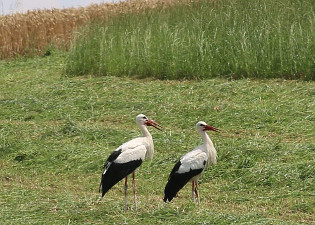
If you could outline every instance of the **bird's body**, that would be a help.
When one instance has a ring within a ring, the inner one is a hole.
[[[125,194],[127,194],[127,176],[133,172],[133,179],[134,195],[135,195],[134,172],[142,163],[146,158],[152,159],[154,152],[154,146],[152,137],[148,130],[146,126],[153,126],[158,129],[160,125],[153,121],[148,119],[145,115],[141,114],[136,117],[136,122],[142,132],[143,136],[141,137],[135,138],[125,143],[120,146],[113,152],[110,155],[105,163],[101,181],[100,186],[100,190],[102,193],[102,198],[106,193],[107,191],[117,183],[124,178],[126,178],[125,183]],[[127,201],[125,197],[125,202]],[[126,210],[126,204],[125,207]]]
[[[146,158],[146,155],[151,155],[151,160],[153,156],[154,148],[152,138],[140,137],[131,140],[118,147],[108,158],[104,166],[105,169],[102,176],[102,181],[100,187],[102,191],[102,198],[108,190],[113,186],[138,168]]]
[[[211,163],[215,164],[217,155],[216,151],[211,140],[205,131],[209,130],[218,131],[218,129],[212,127],[201,121],[196,124],[197,131],[200,132],[204,142],[203,144],[198,146],[191,151],[182,156],[180,160],[176,163],[171,172],[167,183],[164,192],[164,201],[171,201],[176,195],[178,191],[182,188],[190,181],[192,182],[192,194],[195,201],[196,196],[199,202],[199,199],[197,190],[198,180],[202,173]]]

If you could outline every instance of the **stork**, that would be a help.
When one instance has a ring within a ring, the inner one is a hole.
[[[139,114],[136,118],[136,123],[142,132],[143,136],[135,138],[125,143],[120,146],[113,152],[109,156],[107,160],[104,165],[104,172],[103,172],[99,189],[103,197],[108,190],[125,177],[125,184],[124,188],[125,196],[125,212],[127,209],[127,181],[128,175],[132,173],[132,177],[135,209],[137,206],[136,199],[135,176],[135,171],[142,163],[146,158],[153,159],[154,150],[153,139],[146,126],[152,126],[157,129],[161,130],[162,127],[156,122],[147,118],[144,114]]]
[[[217,153],[211,140],[205,131],[212,131],[219,132],[219,129],[211,126],[202,121],[201,121],[196,124],[196,129],[201,135],[204,142],[203,144],[198,146],[191,151],[186,154],[176,163],[171,172],[167,183],[164,192],[164,202],[171,201],[176,195],[178,191],[182,188],[190,181],[192,182],[192,196],[194,201],[200,203],[200,200],[197,187],[198,187],[198,180],[205,168],[211,164],[215,164],[217,157]]]

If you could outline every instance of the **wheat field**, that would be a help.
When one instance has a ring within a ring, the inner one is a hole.
[[[43,10],[37,10],[29,11],[26,13],[18,13],[4,16],[0,16],[0,59],[8,59],[16,56],[31,55],[42,55],[48,48],[51,44],[55,47],[65,49],[69,48],[74,32],[79,27],[90,21],[97,20],[105,21],[110,17],[123,13],[132,12],[137,12],[149,8],[154,8],[159,5],[166,6],[171,4],[175,1],[169,0],[152,0],[148,1],[139,0],[131,1],[116,3],[112,3],[94,4],[87,7],[61,9]]]

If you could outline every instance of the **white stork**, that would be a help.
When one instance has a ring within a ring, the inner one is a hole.
[[[137,208],[136,200],[135,177],[135,170],[141,165],[145,158],[153,159],[154,150],[153,139],[146,126],[152,126],[157,129],[161,130],[161,125],[152,120],[148,119],[145,115],[139,114],[136,118],[136,123],[142,132],[143,136],[141,137],[135,138],[125,143],[120,146],[113,152],[110,155],[105,163],[104,167],[105,169],[102,175],[100,186],[100,190],[102,193],[102,198],[108,190],[117,183],[125,177],[125,212],[127,209],[127,176],[132,173],[133,184],[134,200],[135,208]]]
[[[176,195],[178,191],[182,188],[190,181],[192,181],[192,195],[194,202],[198,201],[199,204],[200,202],[199,196],[197,188],[198,184],[198,180],[202,173],[211,163],[215,164],[217,157],[217,153],[211,140],[206,131],[210,130],[218,132],[218,129],[209,125],[202,121],[201,121],[196,124],[196,129],[201,135],[204,142],[203,144],[198,146],[183,156],[181,158],[175,165],[171,172],[167,183],[164,192],[164,202],[171,201]]]

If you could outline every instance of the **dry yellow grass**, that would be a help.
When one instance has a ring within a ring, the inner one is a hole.
[[[141,0],[133,0],[131,1],[123,2],[114,4],[114,3],[95,4],[87,7],[64,9],[40,10],[29,11],[23,14],[17,13],[12,15],[0,16],[0,59],[7,59],[19,55],[42,54],[46,51],[49,45],[52,44],[56,47],[59,48],[67,49],[70,45],[74,30],[91,20],[96,19],[105,20],[120,13],[133,12],[138,12],[144,9],[150,8],[154,8],[158,5],[170,5],[174,0],[151,0],[147,1]]]

